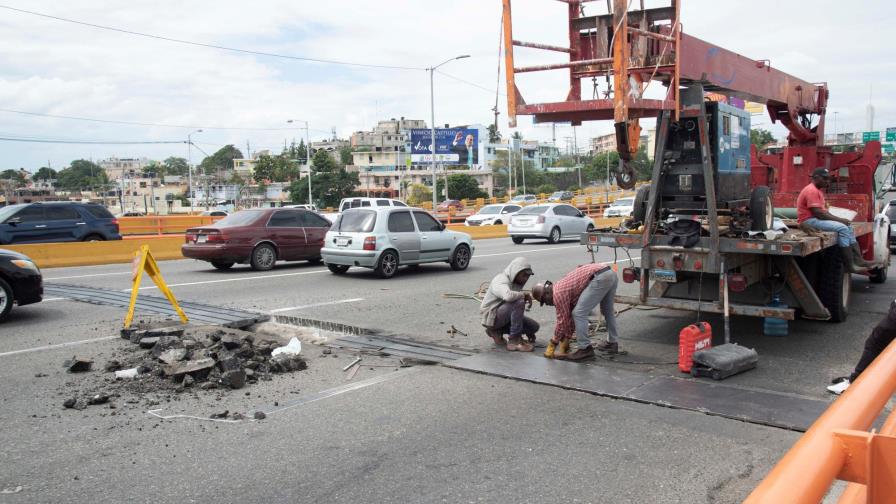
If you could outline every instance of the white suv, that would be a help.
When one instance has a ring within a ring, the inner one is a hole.
[[[603,215],[605,218],[612,217],[628,217],[632,216],[634,205],[634,198],[630,197],[620,198],[616,200],[608,207],[604,211]]]
[[[351,266],[371,268],[382,278],[390,278],[395,275],[399,266],[438,262],[448,262],[454,271],[465,270],[470,262],[474,248],[470,235],[446,230],[445,226],[424,210],[417,208],[384,207],[351,208],[342,213],[325,237],[321,255],[331,272],[335,274],[344,274]]]
[[[341,200],[339,207],[339,212],[341,213],[350,208],[381,207],[388,207],[392,206],[401,207],[407,207],[407,205],[399,200],[386,198],[354,197],[356,198],[345,198]]]
[[[480,208],[478,212],[466,218],[465,223],[466,226],[473,226],[509,224],[510,218],[520,210],[521,206],[514,204],[492,204]]]

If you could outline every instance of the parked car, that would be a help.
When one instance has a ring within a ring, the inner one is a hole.
[[[581,235],[594,229],[593,220],[571,205],[551,203],[525,207],[512,217],[508,228],[508,232],[514,243],[519,244],[529,238],[536,238],[547,239],[549,243],[556,243],[563,238]]]
[[[574,195],[571,191],[559,191],[552,193],[548,200],[550,202],[558,202],[569,201],[573,199]]]
[[[284,205],[280,208],[296,208],[314,211],[315,212],[319,212],[319,210],[317,206],[312,204],[292,204],[288,205]]]
[[[208,210],[210,211],[205,211],[200,214],[203,216],[227,217],[230,214],[226,211],[222,210]]]
[[[463,204],[458,200],[449,199],[442,202],[437,205],[436,210],[440,212],[448,212],[451,207],[456,211],[461,211],[465,208]]]
[[[537,196],[530,194],[526,194],[522,195],[518,195],[513,197],[509,202],[520,205],[525,205],[537,203]]]
[[[389,278],[395,275],[400,266],[437,262],[448,262],[454,271],[465,270],[470,262],[474,249],[470,235],[446,230],[445,226],[424,210],[416,208],[373,207],[353,209],[343,212],[326,236],[325,245],[321,252],[324,261],[333,274],[344,274],[351,266],[371,268],[382,278]]]
[[[59,202],[38,202],[34,203],[12,205],[0,208],[0,244],[11,244],[57,242],[121,240],[118,220],[102,205],[91,203]]]
[[[185,257],[207,261],[220,270],[227,270],[237,263],[249,263],[254,270],[271,270],[277,260],[290,261],[306,260],[312,263],[320,262],[324,236],[332,223],[317,213],[299,209],[268,208],[239,211],[210,225],[187,229],[182,252]]]
[[[508,223],[511,216],[516,214],[522,207],[515,204],[494,204],[484,206],[476,213],[466,218],[465,222],[465,226],[495,225]]]
[[[21,306],[40,302],[43,296],[42,275],[37,265],[26,256],[22,254],[8,250],[0,249],[0,321],[6,320],[14,304]]]
[[[628,197],[626,198],[620,198],[611,203],[611,205],[605,209],[603,215],[605,218],[612,217],[628,217],[632,216],[634,205],[634,197]]]
[[[145,217],[146,213],[138,211],[128,211],[118,215],[117,217]]]
[[[339,212],[342,212],[350,208],[377,207],[387,207],[391,206],[404,207],[408,207],[405,203],[395,199],[382,198],[353,197],[355,198],[345,198],[340,201]]]

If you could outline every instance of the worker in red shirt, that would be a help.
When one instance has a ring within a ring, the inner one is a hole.
[[[851,229],[849,220],[835,216],[828,211],[822,190],[830,186],[830,176],[826,168],[818,168],[813,171],[810,184],[801,191],[797,199],[797,221],[801,226],[805,225],[816,230],[834,232],[838,233],[838,244],[840,248],[842,260],[847,270],[853,273],[868,273],[868,267],[874,265],[863,259],[861,250]]]
[[[542,305],[547,304],[555,307],[557,319],[554,334],[545,353],[547,358],[563,358],[574,361],[583,361],[595,358],[595,349],[592,345],[589,333],[589,315],[599,305],[606,322],[608,339],[597,346],[598,351],[610,353],[618,353],[618,337],[614,307],[614,298],[618,282],[617,274],[606,264],[597,263],[579,266],[567,274],[555,284],[548,281],[536,285],[532,292],[532,297]],[[575,335],[578,349],[570,354],[565,354],[569,341]],[[559,346],[562,352],[556,352]]]

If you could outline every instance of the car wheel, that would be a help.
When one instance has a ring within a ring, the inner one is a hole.
[[[348,271],[350,267],[346,265],[327,264],[328,269],[334,274],[340,275],[344,274]]]
[[[502,221],[501,220],[497,220],[493,222],[493,225],[501,225],[502,223]]]
[[[522,244],[524,240],[524,238],[522,237],[513,236],[512,239],[513,243],[516,244]]]
[[[471,252],[468,246],[464,244],[461,244],[456,247],[450,263],[452,270],[457,271],[465,270],[469,265],[471,258]]]
[[[0,322],[6,319],[12,308],[14,299],[13,298],[13,289],[2,279],[0,279]]]
[[[559,228],[560,227],[554,227],[551,231],[547,240],[548,242],[549,243],[554,244],[558,243],[561,237],[561,232]]]
[[[266,271],[272,269],[276,261],[276,251],[272,245],[264,243],[259,245],[253,250],[250,261],[250,264],[253,270],[262,271]]]
[[[398,255],[393,250],[387,250],[382,253],[378,262],[375,268],[375,273],[382,278],[391,278],[396,274],[399,263]]]
[[[105,239],[103,236],[96,234],[91,234],[86,236],[81,240],[85,242],[105,241]]]
[[[219,270],[228,270],[236,263],[232,262],[224,262],[212,261],[211,263],[213,267]]]

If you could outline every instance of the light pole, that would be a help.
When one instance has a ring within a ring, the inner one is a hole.
[[[435,212],[437,200],[436,190],[437,186],[436,169],[436,163],[435,159],[436,153],[435,127],[434,110],[434,90],[433,79],[434,71],[441,66],[455,60],[469,58],[469,55],[461,55],[450,59],[439,64],[427,69],[430,74],[431,115],[431,150],[432,156],[431,160],[432,182],[432,210]],[[446,185],[447,183],[447,175],[446,177]]]
[[[835,111],[834,114],[834,144],[836,145],[838,141],[837,134],[838,133],[837,128],[837,119],[839,112]]]
[[[192,144],[191,137],[192,134],[204,132],[201,128],[188,134],[188,194],[190,202],[190,213],[192,214],[194,209],[193,206],[193,194],[192,175],[193,167],[191,159],[191,148]]]
[[[311,180],[312,171],[311,170],[311,151],[309,129],[309,122],[305,120],[297,120],[291,119],[287,121],[287,123],[300,122],[304,122],[305,126],[306,136],[306,163],[308,170],[308,196],[309,200],[308,204],[313,205],[312,195]]]

